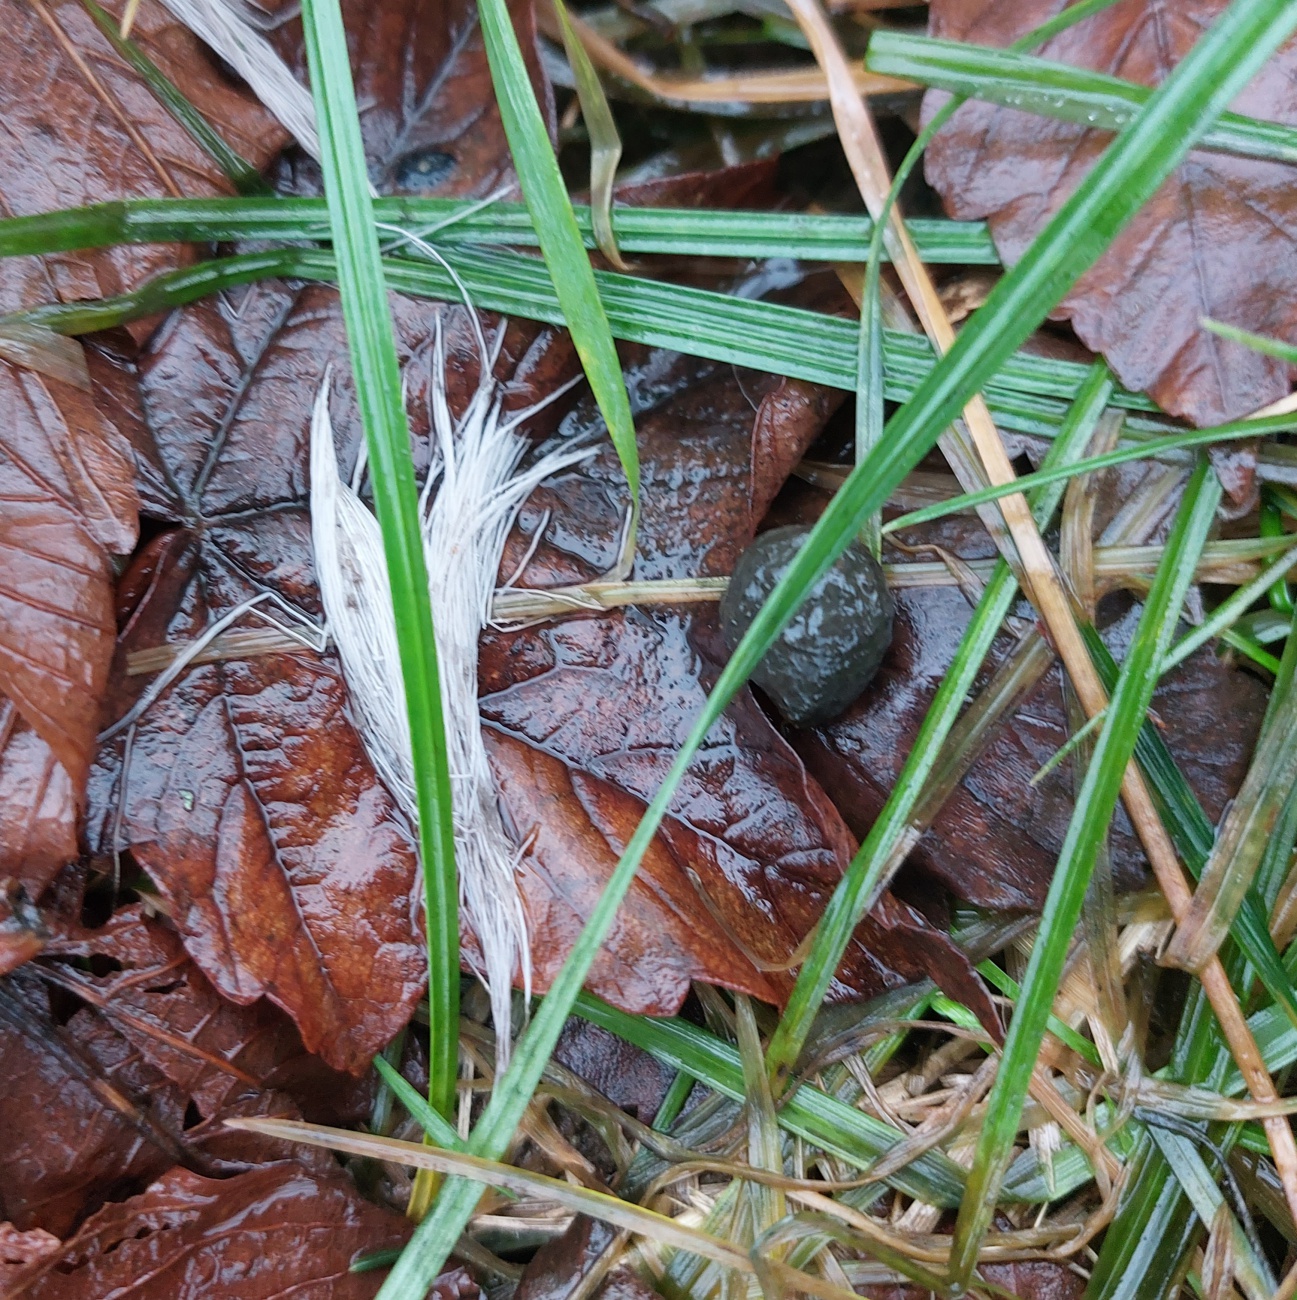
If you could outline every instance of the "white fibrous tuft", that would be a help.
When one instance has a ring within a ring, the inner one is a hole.
[[[482,978],[489,991],[497,1033],[500,1071],[508,1061],[511,990],[516,977],[530,995],[531,965],[525,913],[515,875],[521,851],[506,831],[482,736],[477,694],[478,640],[488,621],[505,540],[521,504],[541,480],[593,453],[590,446],[560,449],[518,470],[529,442],[515,431],[538,407],[502,418],[502,392],[492,373],[503,331],[490,351],[479,333],[482,378],[465,412],[456,422],[446,401],[444,349],[439,318],[433,346],[431,400],[432,460],[419,503],[438,655],[452,789],[456,856],[463,915],[479,942]],[[315,562],[328,629],[336,643],[359,726],[375,767],[412,822],[417,825],[409,729],[387,570],[378,523],[352,486],[339,477],[328,410],[328,373],[315,402],[311,439],[311,509]]]
[[[306,152],[318,161],[320,152],[313,100],[309,90],[298,81],[267,39],[249,18],[249,9],[237,0],[162,0],[171,13],[230,64],[249,85],[262,103],[293,136]]]

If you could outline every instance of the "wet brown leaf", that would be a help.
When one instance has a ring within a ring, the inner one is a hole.
[[[425,978],[413,844],[347,716],[346,692],[335,657],[303,653],[195,668],[149,710],[133,734],[101,756],[96,780],[95,837],[103,853],[128,848],[159,886],[190,954],[223,996],[246,1005],[265,995],[294,1016],[307,1045],[338,1067],[358,1071],[405,1024]],[[333,289],[265,283],[239,296],[204,302],[168,318],[139,358],[138,373],[95,359],[100,396],[129,433],[137,454],[143,510],[174,527],[142,552],[120,587],[123,620],[119,670],[129,649],[192,639],[231,608],[269,590],[307,619],[319,619],[306,508],[309,410],[329,365],[338,368],[332,414],[349,468],[359,439],[342,316]],[[349,23],[358,50],[366,138],[378,179],[391,183],[411,159],[453,147],[460,152],[444,184],[415,186],[423,192],[472,192],[497,185],[508,162],[471,5],[350,6]],[[569,372],[570,345],[537,344],[537,327],[513,327],[503,363],[521,404]],[[434,306],[394,299],[413,409],[426,410]],[[477,361],[460,311],[449,332],[454,405]],[[120,716],[144,685],[119,673],[112,717]],[[300,59],[300,23],[294,18],[276,36],[289,56]],[[415,418],[421,461],[427,464],[426,423]]]
[[[1086,345],[1105,356],[1125,386],[1149,392],[1164,408],[1201,426],[1239,417],[1289,392],[1287,365],[1206,333],[1198,322],[1206,315],[1297,343],[1297,320],[1287,288],[1297,273],[1297,216],[1289,166],[1195,150],[1064,300],[1060,310]],[[997,248],[1012,265],[1105,149],[1112,135],[998,106],[969,102],[927,149],[927,173],[953,217],[989,219]],[[1145,0],[1123,0],[1057,35],[1036,52],[1047,59],[1098,70],[1144,85],[1159,85],[1225,6],[1224,0],[1193,0],[1172,6]],[[1066,0],[934,0],[929,10],[932,35],[1002,47],[1059,12]],[[1297,43],[1289,42],[1253,79],[1232,107],[1240,113],[1289,124],[1297,123],[1293,74],[1297,64]],[[1235,497],[1248,494],[1253,458],[1240,450],[1226,463],[1226,485]],[[930,94],[924,108],[930,113],[940,98]]]
[[[1041,909],[1074,806],[1071,763],[1064,762],[1033,786],[1031,781],[1067,739],[1059,670],[1055,666],[994,735],[909,858],[910,864],[938,878],[956,896],[993,910]],[[877,678],[844,717],[825,728],[798,734],[797,746],[810,771],[825,785],[852,828],[861,834],[872,825],[893,786],[970,615],[968,603],[956,589],[897,591],[896,638]],[[1211,819],[1217,818],[1242,780],[1265,706],[1266,689],[1250,674],[1225,666],[1210,652],[1201,652],[1166,679],[1155,694],[1153,710],[1166,723],[1163,734]],[[1146,880],[1146,860],[1121,806],[1112,823],[1111,860],[1118,886],[1134,889]],[[1128,613],[1104,633],[1119,655],[1136,611]],[[1011,638],[1001,637],[993,657],[997,660],[1012,648]]]
[[[543,989],[556,972],[727,658],[713,606],[640,606],[605,615],[570,617],[535,629],[486,639],[482,659],[482,714],[506,812],[526,850],[520,877],[531,924],[536,981]],[[855,847],[836,810],[746,690],[736,698],[696,759],[593,968],[590,988],[629,1011],[669,1015],[678,1009],[692,979],[702,979],[779,1002],[792,983],[788,968]],[[654,352],[632,376],[645,503],[635,573],[642,579],[727,574],[777,489],[839,400],[821,389]],[[588,580],[614,563],[626,498],[624,482],[610,449],[545,484],[529,500],[501,567],[511,573],[546,510],[550,521],[522,585],[537,586]],[[979,1001],[977,986],[947,941],[889,895],[861,932],[835,993],[867,993],[920,974],[961,983],[961,995]]]
[[[105,1200],[130,1194],[177,1161],[205,1175],[239,1173],[249,1165],[294,1154],[286,1144],[225,1130],[221,1122],[230,1115],[265,1115],[353,1123],[368,1110],[368,1089],[309,1055],[288,1018],[264,1001],[244,1008],[222,999],[187,957],[175,933],[134,906],[120,910],[98,931],[71,926],[48,943],[40,959],[0,985],[0,1049],[13,1082],[0,1099],[0,1131],[12,1156],[0,1206],[19,1228],[39,1226],[62,1235]],[[327,1153],[307,1153],[307,1163],[331,1166]]]
[[[128,1192],[176,1163],[181,1152],[176,1135],[183,1118],[183,1104],[172,1091],[137,1104],[144,1091],[132,1087],[139,1075],[127,1067],[112,1081],[94,1049],[99,1046],[107,1053],[121,1048],[121,1039],[111,1031],[97,1043],[88,1023],[72,1027],[57,1022],[46,987],[26,967],[0,982],[0,1056],[5,1062],[6,1086],[0,1098],[0,1140],[6,1153],[6,1177],[0,1189],[0,1218],[10,1220],[20,1231],[40,1227],[61,1237],[76,1225],[87,1208],[93,1209],[125,1188]],[[157,1072],[149,1071],[147,1083],[159,1082]],[[116,1050],[119,1065],[126,1054]]]
[[[76,830],[112,647],[110,553],[128,553],[135,543],[136,507],[129,452],[89,395],[71,384],[0,362],[0,408],[7,414],[0,437],[0,548],[7,578],[0,588],[0,873],[20,878],[35,895],[77,851]],[[119,58],[76,0],[3,1],[0,12],[6,37],[0,61],[0,212],[20,215],[129,196],[207,195],[233,192],[222,173]],[[285,135],[248,92],[232,86],[197,42],[160,4],[145,0],[136,23],[136,39],[215,127],[254,163],[265,164],[281,145]],[[47,301],[114,294],[194,257],[194,250],[177,246],[127,245],[102,250],[9,260],[0,269],[0,312]]]
[[[78,0],[2,0],[0,21],[6,36],[0,60],[0,200],[5,215],[24,215],[125,197],[208,196],[234,193],[225,175],[117,55]],[[285,132],[247,89],[222,73],[204,48],[157,0],[142,0],[131,35],[236,151],[258,168],[268,163],[287,139]],[[66,300],[112,296],[198,255],[194,247],[143,244],[53,255],[45,260],[57,298]],[[122,0],[106,0],[105,8],[120,15]],[[150,327],[142,322],[136,337],[143,338]]]
[[[62,1244],[57,1237],[41,1229],[34,1229],[21,1233],[9,1223],[0,1223],[0,1287],[8,1289],[15,1280],[52,1255]]]
[[[294,1016],[308,1047],[340,1068],[356,1071],[405,1024],[426,976],[417,912],[421,894],[411,838],[347,716],[347,693],[334,655],[303,652],[194,667],[148,709],[132,733],[100,753],[95,785],[94,830],[102,852],[127,847],[160,888],[189,953],[224,996],[246,1005],[265,995]],[[143,549],[119,588],[126,621],[119,648],[119,670],[130,649],[190,639],[252,595],[272,591],[289,608],[267,607],[277,617],[319,618],[307,511],[307,444],[311,404],[330,363],[345,363],[346,343],[337,296],[332,289],[263,285],[238,303],[206,302],[170,318],[140,358],[138,393],[132,375],[99,367],[97,374],[136,445],[144,509],[175,526]],[[568,346],[550,347],[551,333],[511,326],[503,363],[521,398],[553,380],[547,366],[567,366]],[[413,410],[426,411],[434,307],[395,302]],[[461,310],[450,321],[452,401],[462,402],[474,353]],[[332,412],[349,466],[361,432],[349,383],[339,377]],[[144,683],[119,674],[113,716],[120,716]],[[415,419],[420,460],[427,461],[426,422]]]
[[[153,1300],[198,1300],[218,1295],[233,1300],[274,1300],[279,1297],[357,1300],[374,1295],[383,1279],[383,1272],[351,1274],[348,1267],[357,1256],[404,1243],[411,1226],[401,1215],[363,1200],[344,1173],[282,1160],[224,1180],[209,1179],[185,1169],[172,1169],[140,1195],[103,1208],[49,1261],[33,1270],[13,1294],[36,1300],[97,1300],[108,1295]],[[460,1269],[439,1279],[434,1294],[441,1300],[476,1300],[477,1289]]]
[[[979,1273],[988,1282],[1003,1289],[1003,1293],[1024,1300],[1079,1300],[1085,1291],[1085,1279],[1063,1264],[1047,1261],[1025,1261],[1005,1263],[989,1263],[979,1267]],[[908,1285],[865,1287],[861,1294],[868,1300],[928,1300],[931,1291]]]
[[[41,915],[20,883],[12,879],[0,881],[0,976],[6,975],[39,953],[49,938],[49,932]]]
[[[519,1282],[513,1300],[567,1300],[579,1286],[617,1234],[609,1224],[578,1214],[563,1233],[540,1248],[528,1263]],[[591,1300],[653,1300],[657,1293],[627,1267],[614,1268],[593,1291]]]
[[[19,879],[34,898],[77,852],[76,829],[113,649],[111,553],[130,552],[136,536],[136,499],[130,448],[88,393],[69,383],[0,361],[0,409],[6,413],[0,432],[0,549],[5,575],[0,584],[0,875]],[[53,296],[54,283],[42,265],[34,262],[0,265],[0,310]]]
[[[289,1019],[264,1000],[242,1007],[222,998],[188,957],[176,933],[160,921],[146,918],[137,905],[118,910],[102,928],[63,935],[48,945],[40,968],[45,976],[93,1008],[208,1119],[219,1114],[243,1092],[275,1088],[291,1092],[322,1123],[326,1114],[337,1118],[347,1092],[356,1092],[355,1082],[326,1068],[319,1058],[307,1054]]]
[[[372,181],[384,192],[450,195],[484,195],[515,183],[474,5],[463,0],[410,0],[378,5],[365,0],[345,0],[342,7]],[[556,127],[551,90],[541,69],[533,7],[529,0],[510,0],[509,9],[540,102],[552,134]],[[282,0],[266,7],[289,18],[272,39],[304,82],[306,63],[296,2]]]

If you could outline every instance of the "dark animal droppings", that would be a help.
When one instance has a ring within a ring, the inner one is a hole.
[[[863,545],[853,542],[819,582],[752,674],[752,680],[766,692],[788,722],[796,726],[818,725],[838,715],[861,694],[881,663],[892,639],[893,605],[880,565]],[[779,580],[785,574],[810,529],[799,525],[774,529],[759,535],[740,557],[720,606],[721,625],[727,643],[732,651]]]
[[[397,190],[416,194],[432,192],[437,189],[450,177],[457,165],[455,157],[449,153],[436,149],[414,151],[397,160],[393,168],[393,184]]]

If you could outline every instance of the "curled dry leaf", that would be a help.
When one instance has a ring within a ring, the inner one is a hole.
[[[601,615],[575,615],[537,628],[488,638],[483,646],[481,708],[504,807],[525,850],[520,879],[531,923],[536,983],[543,988],[552,979],[696,716],[727,655],[713,607],[641,607]],[[780,1002],[792,984],[791,966],[855,847],[834,806],[745,689],[713,729],[649,852],[591,973],[591,990],[630,1011],[674,1014],[696,978]],[[644,489],[635,576],[652,579],[726,575],[780,485],[840,399],[825,390],[653,352],[631,376]],[[624,480],[609,449],[555,478],[533,494],[506,551],[502,572],[510,573],[525,554],[546,511],[549,521],[521,581],[529,587],[587,581],[614,564],[627,500]],[[976,1004],[985,1000],[957,949],[889,895],[866,923],[846,962],[836,994],[876,992],[903,979],[931,975]]]
[[[93,1300],[110,1295],[137,1300],[200,1300],[219,1295],[234,1300],[327,1300],[366,1300],[377,1292],[383,1273],[349,1273],[351,1262],[360,1255],[404,1244],[411,1226],[402,1216],[363,1199],[341,1169],[311,1168],[287,1159],[226,1179],[210,1179],[185,1169],[172,1169],[141,1194],[103,1208],[45,1262],[28,1271],[9,1294],[31,1300]],[[432,1293],[439,1300],[475,1300],[479,1292],[462,1269],[438,1279]]]
[[[1194,150],[1064,300],[1059,309],[1089,348],[1104,355],[1125,386],[1149,392],[1163,408],[1203,426],[1239,417],[1289,392],[1288,365],[1207,333],[1199,323],[1204,315],[1297,343],[1297,318],[1288,289],[1297,273],[1297,218],[1290,165]],[[971,102],[961,107],[927,150],[927,174],[953,217],[988,219],[1001,256],[1011,265],[1085,176],[1111,139],[1111,134],[1013,109]],[[1225,0],[1193,0],[1171,6],[1151,0],[1121,0],[1056,35],[1036,52],[1046,59],[1101,71],[1144,85],[1159,85],[1225,7]],[[932,35],[1003,47],[1061,11],[1066,0],[935,0],[929,10]],[[1269,60],[1232,107],[1237,112],[1288,124],[1297,123],[1297,43],[1291,41]],[[1240,448],[1216,459],[1228,492],[1240,500],[1249,494],[1255,456]],[[930,92],[924,108],[929,115],[945,97]]]

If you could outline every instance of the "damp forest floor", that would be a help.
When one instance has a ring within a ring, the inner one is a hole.
[[[0,1296],[625,1300],[1266,1297],[1297,1295],[1297,685],[1291,570],[1297,569],[1296,10],[1284,0],[930,0],[341,0],[0,0],[0,865]],[[776,528],[799,544],[736,625],[726,591]],[[769,674],[797,633],[827,679],[796,669],[797,691],[842,694],[805,718]],[[876,584],[869,602],[830,615],[822,578],[844,562]],[[880,665],[848,687],[849,643],[867,636]]]

